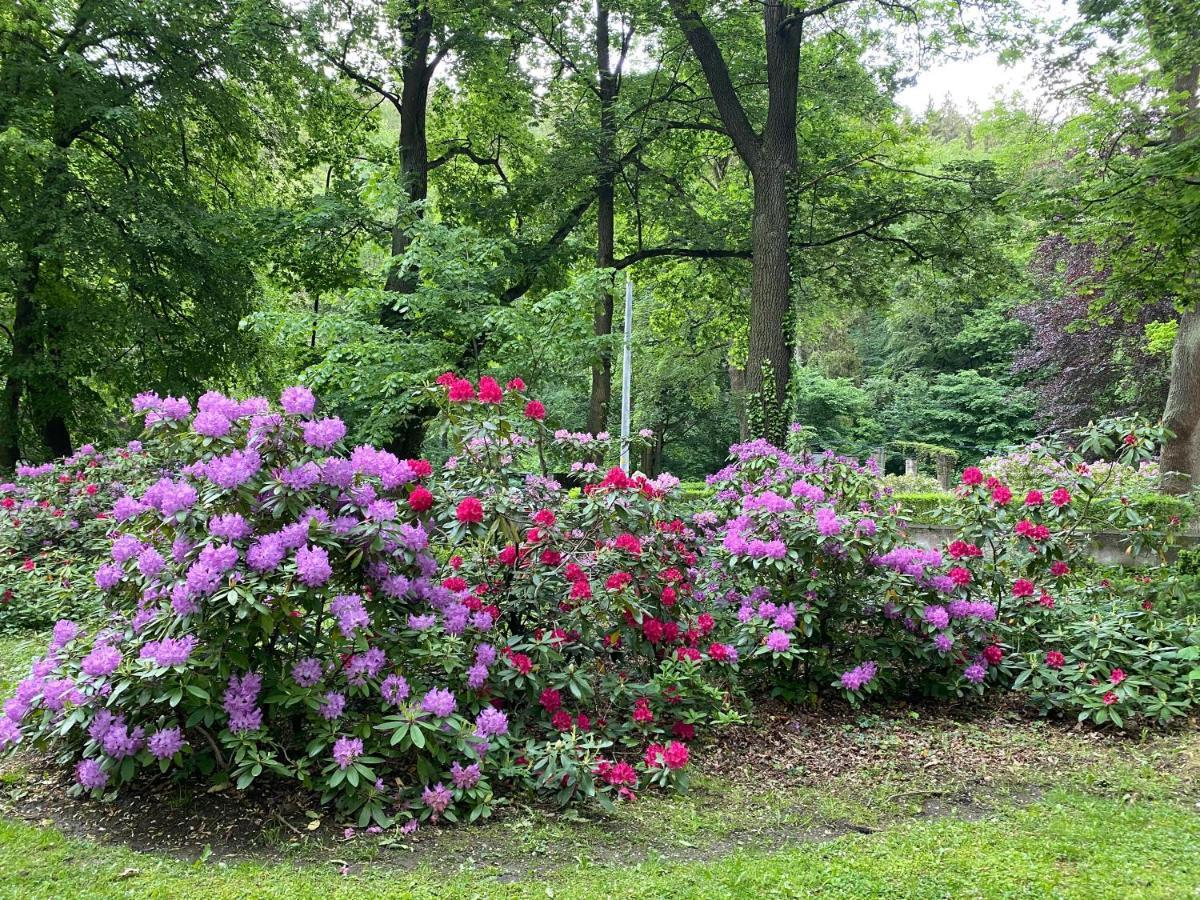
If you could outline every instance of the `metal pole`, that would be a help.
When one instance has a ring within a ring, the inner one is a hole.
[[[627,473],[630,471],[629,446],[631,407],[631,370],[632,336],[633,288],[632,279],[627,275],[625,290],[624,335],[622,377],[621,416],[621,447],[620,462],[622,470]]]

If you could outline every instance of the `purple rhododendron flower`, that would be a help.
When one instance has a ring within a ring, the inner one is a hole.
[[[422,701],[422,707],[424,711],[443,718],[452,715],[457,707],[457,702],[453,693],[447,689],[432,688],[424,697]]]
[[[293,680],[302,687],[307,688],[316,685],[321,679],[323,670],[320,661],[311,657],[300,660],[293,666],[291,673]]]
[[[76,780],[82,786],[88,789],[101,789],[108,784],[108,774],[104,770],[100,762],[92,759],[84,759],[79,762],[76,768]]]
[[[283,389],[279,403],[285,412],[292,415],[310,416],[315,409],[316,399],[311,390],[302,386],[294,386]]]
[[[322,547],[305,546],[296,551],[296,565],[298,577],[301,582],[310,587],[317,587],[327,582],[331,576],[332,572],[327,551]]]
[[[334,759],[340,769],[346,769],[363,753],[364,747],[361,739],[342,736],[335,742],[332,753]]]
[[[147,743],[150,753],[158,759],[169,759],[181,750],[185,743],[180,727],[172,727],[159,730],[151,735]]]

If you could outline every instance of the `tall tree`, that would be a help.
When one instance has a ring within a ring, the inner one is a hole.
[[[835,0],[809,5],[774,0],[721,4],[706,14],[694,0],[667,0],[667,6],[703,71],[719,121],[753,178],[752,259],[751,306],[744,389],[776,412],[762,419],[773,440],[782,441],[787,388],[792,360],[791,287],[789,252],[790,221],[788,191],[798,165],[798,111],[803,99],[822,90],[821,83],[801,80],[801,59],[804,46],[836,26],[820,26],[834,15],[843,15],[835,29],[872,34],[878,45],[880,33],[873,28],[872,16],[928,32],[916,35],[918,43],[933,45],[974,39],[960,4],[910,4],[879,0]],[[747,37],[751,19],[757,19],[758,45],[750,75],[735,80],[733,61],[749,53]],[[990,34],[1004,3],[982,3],[977,5],[974,28]],[[774,382],[764,384],[764,372],[769,370]],[[934,34],[944,22],[946,34]]]
[[[25,453],[69,454],[73,432],[115,395],[147,388],[188,390],[210,375],[230,369],[248,350],[237,327],[255,291],[252,258],[262,233],[251,208],[264,196],[266,169],[280,161],[275,123],[294,92],[296,76],[284,12],[270,0],[166,0],[152,5],[128,0],[49,0],[5,6],[0,12],[0,319],[9,345],[0,351],[3,397],[0,407],[0,467],[10,467]]]
[[[1169,300],[1179,313],[1163,422],[1175,436],[1164,445],[1161,463],[1163,490],[1179,493],[1189,490],[1200,473],[1200,221],[1194,213],[1200,206],[1200,4],[1193,0],[1145,0],[1133,4],[1110,0],[1082,0],[1082,21],[1065,35],[1068,64],[1083,64],[1088,107],[1064,129],[1070,151],[1064,164],[1056,169],[1054,230],[1063,230],[1076,245],[1095,247],[1098,263],[1092,276],[1091,294],[1094,308],[1112,306],[1135,319],[1142,307]]]

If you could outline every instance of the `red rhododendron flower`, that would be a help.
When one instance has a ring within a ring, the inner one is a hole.
[[[954,585],[961,587],[970,583],[972,579],[971,571],[961,566],[952,568],[948,573]]]
[[[711,632],[715,625],[715,621],[712,615],[708,613],[701,613],[697,619],[697,625],[702,635],[706,635]]]
[[[524,416],[529,419],[536,421],[540,421],[544,420],[546,413],[544,405],[541,401],[535,400],[531,400],[526,403],[524,411]]]
[[[661,745],[655,744],[651,744],[645,749],[644,758],[645,765],[649,768],[659,768],[663,763],[659,760],[665,750]]]
[[[1044,496],[1039,490],[1030,490],[1026,495],[1024,502],[1026,506],[1040,506],[1044,501]]]
[[[571,589],[569,595],[572,600],[582,600],[589,599],[592,595],[590,584],[585,578],[572,582]]]
[[[33,571],[35,568],[35,563],[33,559],[28,558],[23,561],[23,567],[24,571]]]
[[[1048,609],[1054,609],[1055,603],[1054,598],[1047,592],[1043,591],[1039,597],[1038,601],[1040,605]]]
[[[457,380],[457,376],[453,371],[448,371],[440,375],[436,380],[437,384],[443,387],[449,387]]]
[[[710,658],[717,661],[725,661],[729,659],[728,647],[723,644],[713,642],[709,647],[707,651]]]
[[[701,661],[702,657],[698,650],[691,647],[680,647],[676,649],[676,659],[684,659],[697,662]]]
[[[664,606],[669,608],[675,605],[677,601],[677,591],[672,587],[668,586],[663,589],[661,596],[661,600]]]
[[[645,698],[639,698],[635,703],[633,715],[633,719],[636,723],[643,724],[653,723],[654,719],[653,713],[649,706],[649,701]]]
[[[1061,669],[1065,663],[1065,657],[1061,652],[1052,650],[1045,653],[1045,662],[1047,666],[1053,669]]]
[[[683,768],[688,764],[689,758],[688,750],[685,744],[678,741],[672,741],[666,748],[662,755],[665,762],[669,769],[676,770]]]
[[[1123,443],[1128,446],[1134,446],[1138,441],[1137,435],[1131,433],[1124,436]]]
[[[983,651],[984,658],[992,665],[998,665],[1003,659],[1005,655],[1001,647],[993,644],[986,647]]]
[[[98,486],[94,484],[88,484],[85,489],[86,493],[90,496],[96,494],[98,490]]]
[[[532,668],[532,661],[528,656],[522,653],[511,653],[508,657],[510,663],[520,674],[525,675],[529,674]]]
[[[515,377],[510,379],[506,386],[509,391],[524,391],[526,387],[525,382],[519,377]]]
[[[633,555],[640,555],[642,551],[641,543],[635,535],[627,533],[623,533],[617,537],[614,543],[615,548]]]
[[[1017,579],[1012,586],[1012,595],[1017,598],[1032,596],[1035,590],[1035,585],[1030,581],[1026,579]]]
[[[579,565],[575,562],[571,562],[564,568],[564,576],[569,581],[575,581],[586,578],[585,574]]]
[[[479,379],[478,394],[478,398],[481,403],[495,404],[501,403],[503,399],[503,394],[501,388],[494,378],[488,376],[484,376]]]
[[[460,403],[475,399],[475,390],[471,382],[465,379],[457,379],[448,387],[448,397],[451,402]]]
[[[694,739],[695,735],[695,725],[677,721],[672,726],[672,734],[681,740],[685,741]]]
[[[605,585],[606,589],[612,591],[618,591],[629,585],[632,581],[632,574],[625,572],[616,572],[609,576]]]
[[[597,772],[604,781],[611,785],[620,786],[626,785],[631,786],[637,786],[637,777],[636,772],[630,764],[622,761],[613,764],[603,763],[598,767]]]
[[[962,473],[961,480],[964,485],[971,486],[976,486],[982,483],[984,479],[982,471],[976,467],[966,467]]]
[[[1001,484],[992,489],[991,496],[992,500],[997,504],[1003,506],[1008,504],[1012,499],[1012,493],[1009,488]]]
[[[432,493],[423,486],[417,485],[410,493],[407,501],[409,506],[413,511],[418,513],[426,511],[432,507],[434,500]]]
[[[982,551],[978,546],[961,540],[954,540],[948,547],[948,553],[952,558],[959,559],[970,557],[978,557],[982,555]]]
[[[1051,575],[1055,577],[1061,577],[1069,574],[1070,570],[1069,566],[1064,561],[1056,561],[1051,564],[1050,571]]]
[[[433,470],[432,465],[428,460],[422,459],[411,459],[406,461],[410,468],[418,478],[425,478],[430,476]]]
[[[556,567],[562,562],[562,553],[556,550],[548,549],[542,552],[539,558],[542,565],[549,567]]]
[[[679,638],[679,626],[677,622],[673,621],[667,621],[663,623],[663,638],[668,643],[673,643]]]
[[[642,623],[642,630],[644,635],[649,642],[653,644],[659,643],[663,638],[664,630],[663,623],[652,617],[646,617]]]
[[[1118,695],[1112,691],[1108,691],[1103,695],[1102,700],[1105,705],[1112,705],[1118,702]]]
[[[1065,506],[1071,502],[1071,494],[1066,488],[1060,487],[1053,491],[1051,498],[1052,503],[1059,507]]]
[[[573,718],[567,711],[560,709],[553,714],[551,722],[552,726],[559,731],[569,731],[573,725]]]
[[[634,486],[636,482],[630,478],[620,467],[613,467],[607,472],[605,477],[600,483],[600,488],[608,488],[627,489]]]
[[[1127,676],[1123,670],[1119,668],[1114,668],[1110,675],[1110,680],[1112,684],[1117,685],[1124,681]]]
[[[463,558],[459,555],[456,554],[450,558],[449,563],[450,567],[454,570],[460,569],[463,563]]]
[[[462,577],[452,576],[443,580],[442,585],[448,590],[456,592],[460,592],[467,589],[467,583]]]
[[[515,564],[518,556],[518,551],[516,546],[512,545],[507,545],[501,549],[497,555],[497,560],[501,565],[510,566]]]
[[[481,522],[483,518],[483,508],[480,500],[474,497],[467,497],[458,504],[455,515],[457,520],[461,523],[466,524],[477,524]]]
[[[545,527],[550,527],[557,523],[556,514],[549,508],[539,510],[533,517],[533,521],[538,525]]]

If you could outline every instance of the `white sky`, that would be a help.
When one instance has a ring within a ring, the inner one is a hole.
[[[959,109],[965,112],[973,105],[981,109],[989,106],[992,100],[1000,96],[1006,97],[1018,92],[1030,97],[1039,93],[1031,65],[1024,61],[1002,67],[994,53],[973,59],[949,62],[929,68],[919,75],[915,84],[898,95],[898,101],[916,115],[922,113],[931,99],[938,106],[948,96]]]
[[[981,108],[988,107],[994,98],[1020,93],[1030,99],[1038,97],[1041,92],[1033,74],[1033,67],[1027,60],[1001,66],[997,53],[988,53],[972,59],[952,61],[930,67],[919,75],[915,84],[898,95],[899,102],[913,112],[920,114],[931,100],[938,106],[948,95],[958,108],[965,111],[973,104]],[[1071,0],[1018,0],[1028,14],[1046,20],[1075,18],[1075,3]]]

